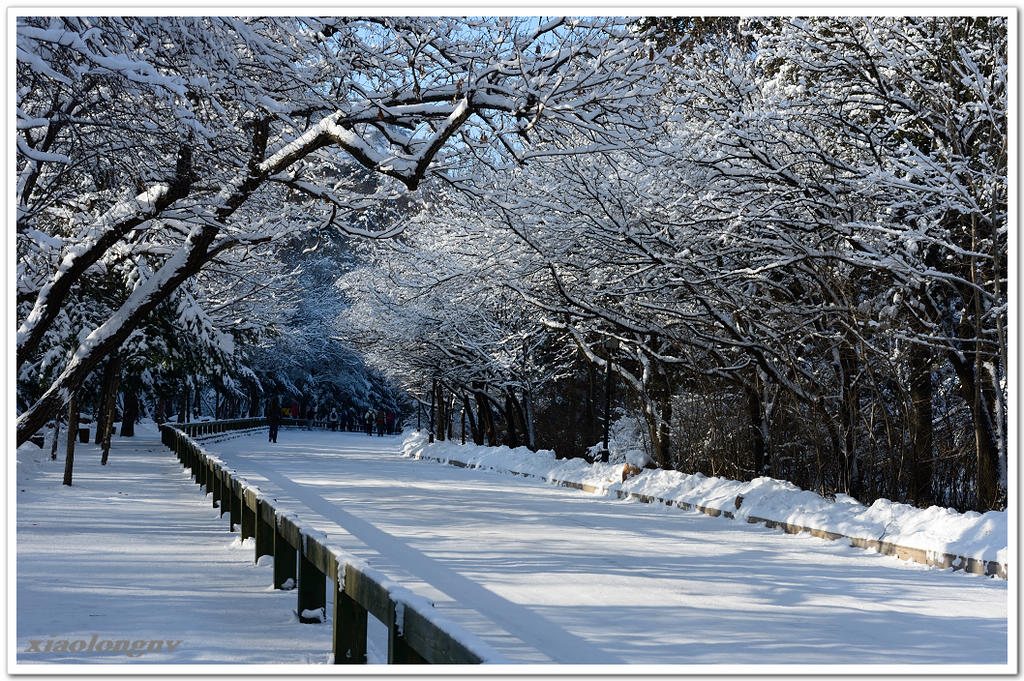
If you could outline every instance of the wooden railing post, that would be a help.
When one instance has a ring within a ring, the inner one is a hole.
[[[242,487],[240,482],[232,479],[231,500],[229,523],[229,527],[231,532],[235,531],[235,527],[241,525],[241,520],[243,497]]]
[[[393,602],[389,604],[387,625],[388,629],[388,664],[425,664],[426,660],[408,645],[399,630],[398,604]]]
[[[297,613],[301,623],[323,623],[326,619],[326,576],[309,560],[304,552],[300,552],[297,597]],[[303,614],[312,611],[318,611],[318,616],[307,616]]]
[[[194,454],[190,443],[186,442],[185,437],[182,433],[178,432],[177,436],[180,443],[180,449],[185,459],[190,475],[193,480],[197,480],[198,473],[197,473]]]
[[[291,579],[293,588],[296,580],[296,549],[289,544],[281,533],[279,527],[275,527],[274,536],[274,566],[273,582],[274,588],[279,589],[285,588],[284,583]]]
[[[197,460],[199,471],[201,478],[199,482],[203,489],[204,497],[209,491],[209,486],[210,482],[209,475],[209,465],[207,459],[197,452]]]
[[[262,500],[258,500],[257,503],[255,537],[255,551],[254,562],[258,563],[260,557],[264,555],[274,556],[274,528],[271,523],[274,517],[272,508],[266,506]],[[266,519],[269,514],[271,522]]]
[[[220,500],[219,511],[219,517],[223,517],[224,513],[229,513],[232,503],[231,498],[232,498],[230,482],[230,477],[228,471],[222,469],[219,481]]]
[[[214,483],[214,467],[212,462],[207,459],[204,462],[204,468],[205,494],[212,494]]]
[[[255,536],[256,524],[256,514],[254,509],[250,507],[249,502],[250,502],[248,490],[243,490],[241,497],[241,538],[243,541],[248,538]]]
[[[212,507],[217,508],[221,505],[222,480],[219,471],[211,464],[212,483],[211,487],[212,497]]]
[[[359,603],[347,595],[335,581],[335,589],[333,611],[334,615],[333,630],[333,651],[335,664],[367,664],[367,632],[368,612]]]

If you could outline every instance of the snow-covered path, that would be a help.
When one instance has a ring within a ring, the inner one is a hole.
[[[1007,581],[923,567],[825,541],[675,509],[599,497],[505,474],[458,468],[400,456],[400,438],[283,430],[276,445],[267,444],[265,434],[206,440],[203,445],[309,525],[325,531],[332,542],[435,602],[436,606],[514,662],[669,664],[1005,664],[1007,660]],[[74,488],[61,488],[58,464],[17,476],[30,481],[17,498],[17,644],[19,662],[327,662],[330,647],[330,626],[297,624],[294,593],[272,591],[269,565],[253,566],[251,540],[241,548],[170,452],[155,443],[116,441],[110,466],[101,469],[84,446]],[[28,654],[30,640],[92,635],[184,641],[174,650],[127,657]],[[371,660],[382,652],[371,642]]]
[[[398,438],[373,438],[361,434],[284,431],[275,446],[258,436],[229,439],[204,446],[333,540],[434,601],[437,606],[514,661],[573,663],[896,664],[1005,663],[1007,652],[1007,582],[930,569],[834,543],[680,511],[594,496],[508,475],[464,469],[401,457]]]
[[[16,654],[19,663],[151,664],[224,663],[324,663],[330,657],[330,631],[325,627],[303,627],[294,615],[295,594],[271,589],[271,567],[253,565],[252,538],[243,545],[198,490],[180,464],[161,443],[154,428],[132,440],[114,439],[108,466],[100,466],[98,446],[78,444],[73,487],[62,486],[63,458],[53,463],[40,450],[31,457],[19,455],[17,506]],[[60,641],[91,640],[94,634],[98,641],[147,641],[142,654],[54,651]]]

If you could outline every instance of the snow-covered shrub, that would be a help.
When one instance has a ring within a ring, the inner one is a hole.
[[[609,428],[609,437],[608,446],[610,463],[627,463],[641,469],[651,462],[650,449],[645,427],[642,421],[634,416],[625,413],[623,409],[615,409],[615,416]],[[603,449],[603,440],[588,448],[588,456],[593,460],[599,459]]]

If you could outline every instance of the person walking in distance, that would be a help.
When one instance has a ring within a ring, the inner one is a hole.
[[[364,416],[364,424],[365,430],[368,435],[372,436],[373,427],[374,423],[374,413],[372,409],[368,409]]]
[[[281,422],[281,405],[276,395],[270,401],[266,409],[266,415],[269,427],[269,442],[276,443],[277,441],[278,430]]]

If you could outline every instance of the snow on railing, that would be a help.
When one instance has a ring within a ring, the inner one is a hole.
[[[331,546],[324,532],[303,525],[294,513],[275,506],[274,502],[214,455],[201,448],[193,437],[266,426],[266,418],[161,425],[162,443],[173,450],[198,484],[210,494],[222,517],[228,512],[231,532],[239,525],[242,539],[255,538],[255,562],[265,555],[273,557],[273,586],[278,589],[289,589],[297,585],[297,613],[302,623],[324,623],[327,618],[327,578],[333,583],[333,660],[335,664],[367,663],[367,616],[372,615],[388,627],[388,664],[473,664],[503,662],[502,658],[487,644],[435,610],[431,602],[390,579],[338,547]],[[306,425],[306,420],[282,419],[282,425]]]

